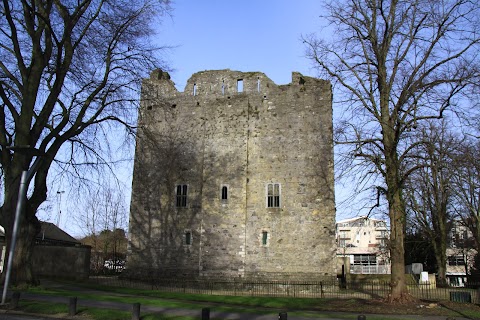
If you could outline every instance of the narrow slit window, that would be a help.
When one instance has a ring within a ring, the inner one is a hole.
[[[262,234],[262,245],[265,246],[268,244],[268,233],[267,231],[263,231]]]
[[[237,92],[239,93],[243,92],[244,87],[243,80],[244,79],[238,79],[237,82]]]
[[[260,92],[260,87],[261,89],[260,83],[260,79],[258,76],[257,81],[257,92]]]
[[[226,186],[222,186],[221,193],[221,200],[225,201],[228,200],[228,187]]]
[[[185,245],[191,245],[192,243],[192,236],[191,232],[187,231],[186,233],[185,231]]]
[[[187,205],[187,193],[188,189],[187,185],[177,185],[176,190],[176,207],[186,207]]]
[[[267,185],[267,207],[272,208],[276,208],[280,207],[280,184],[276,183],[272,183]]]
[[[223,79],[222,82],[222,89],[221,87],[222,91],[222,95],[226,94],[225,93],[225,84]]]
[[[196,83],[194,83],[193,88],[193,95],[196,96],[197,94],[197,87]]]

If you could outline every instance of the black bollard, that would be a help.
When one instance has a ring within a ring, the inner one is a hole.
[[[203,307],[202,312],[201,320],[209,320],[210,318],[210,309],[208,308],[204,308]]]
[[[364,315],[359,315],[357,319],[358,320],[366,320],[366,316]]]
[[[69,300],[69,316],[73,316],[76,315],[77,301],[77,297],[70,297]]]
[[[11,304],[11,309],[16,309],[18,307],[20,296],[20,292],[14,292],[12,293]]]
[[[279,318],[277,319],[282,320],[287,320],[287,313],[285,312],[281,312],[280,314],[279,312]]]
[[[141,306],[140,303],[134,303],[132,306],[132,320],[140,320],[140,310]]]

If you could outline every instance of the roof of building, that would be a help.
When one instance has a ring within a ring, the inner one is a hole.
[[[37,237],[37,241],[48,242],[53,243],[53,242],[61,244],[79,245],[81,242],[74,238],[54,224],[49,222],[41,222],[41,230]]]
[[[358,216],[360,217],[356,217],[342,220],[336,222],[337,224],[340,223],[346,223],[355,221],[359,220],[363,220],[380,221],[384,221],[384,220],[372,218],[370,218],[367,216]]]

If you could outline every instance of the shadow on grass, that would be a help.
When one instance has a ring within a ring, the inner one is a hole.
[[[455,313],[456,314],[465,318],[474,320],[475,319],[480,319],[480,309],[477,305],[471,304],[456,303],[455,305],[445,302],[440,302],[439,305],[448,310]],[[473,310],[473,307],[475,307],[479,310]]]

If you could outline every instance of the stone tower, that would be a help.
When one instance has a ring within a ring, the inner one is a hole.
[[[335,220],[332,121],[332,90],[329,82],[292,73],[292,83],[278,86],[263,73],[222,70],[197,72],[189,79],[183,93],[177,91],[168,74],[157,69],[143,83],[135,161],[130,219],[130,252],[128,258],[128,269],[161,276],[210,277],[259,277],[273,279],[289,277],[304,278],[335,276]]]

